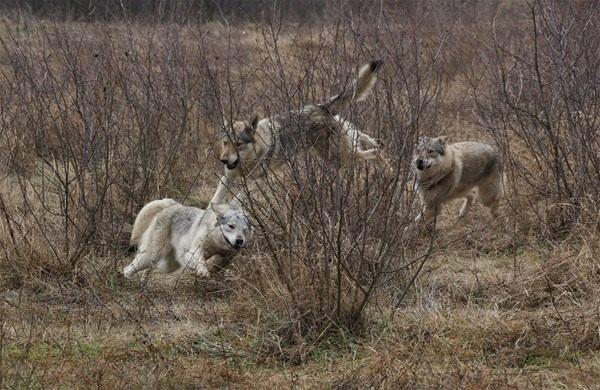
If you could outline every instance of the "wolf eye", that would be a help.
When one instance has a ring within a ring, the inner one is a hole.
[[[237,142],[236,145],[237,147],[241,147],[242,146],[246,144],[242,142]]]
[[[429,154],[433,154],[434,152],[434,150],[430,149],[428,151]]]
[[[228,227],[231,229],[235,229],[235,226],[231,224],[228,224]]]

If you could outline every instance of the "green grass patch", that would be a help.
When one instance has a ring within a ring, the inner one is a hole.
[[[21,360],[44,361],[50,359],[67,358],[71,359],[75,358],[88,357],[95,358],[101,355],[103,350],[103,345],[98,342],[81,342],[73,343],[68,346],[63,346],[44,342],[38,343],[28,346],[22,343],[8,343],[3,345],[2,350],[3,356],[10,360]]]

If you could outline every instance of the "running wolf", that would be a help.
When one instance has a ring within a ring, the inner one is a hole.
[[[144,206],[137,216],[131,235],[131,244],[138,246],[138,251],[133,261],[124,270],[124,274],[128,279],[142,270],[144,279],[154,267],[163,273],[171,273],[183,267],[191,267],[199,276],[208,277],[214,272],[227,265],[240,250],[247,245],[250,233],[250,224],[242,209],[234,202],[226,204],[210,204],[206,210],[193,207],[186,207],[171,199],[163,199],[153,201]]]
[[[306,106],[299,110],[262,119],[256,115],[248,121],[236,121],[229,125],[225,120],[222,134],[220,160],[225,167],[225,174],[221,179],[213,199],[223,197],[225,189],[231,181],[243,177],[255,180],[263,178],[269,173],[282,167],[286,161],[290,161],[301,149],[313,148],[325,159],[332,142],[337,137],[338,143],[342,149],[341,158],[348,159],[354,156],[364,160],[374,160],[391,172],[389,164],[381,154],[378,144],[364,150],[358,147],[358,142],[363,140],[368,136],[335,114],[354,101],[361,101],[365,99],[375,84],[377,71],[381,68],[382,61],[374,61],[361,68],[352,88],[330,98],[326,103]]]
[[[441,204],[456,198],[465,198],[459,213],[459,217],[464,217],[468,212],[477,195],[481,203],[490,209],[493,216],[497,217],[497,209],[499,202],[503,196],[503,170],[501,157],[497,150],[488,144],[477,142],[463,142],[448,144],[446,137],[421,137],[418,143],[413,156],[414,166],[416,170],[418,189],[423,209],[415,221],[423,220],[428,224],[433,221],[438,214]]]

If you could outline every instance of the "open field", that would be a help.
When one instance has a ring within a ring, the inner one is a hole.
[[[570,388],[595,389],[600,382],[600,75],[600,6],[594,2],[506,1],[457,4],[450,2],[313,2],[303,13],[286,3],[286,15],[273,6],[229,17],[226,8],[205,20],[189,20],[177,12],[100,18],[5,10],[0,37],[0,388],[389,388]],[[244,205],[253,219],[254,239],[226,272],[209,281],[197,279],[188,271],[167,276],[156,274],[147,282],[124,279],[121,269],[133,259],[125,245],[127,230],[141,207],[150,200],[168,196],[190,205],[200,205],[210,199],[222,170],[215,151],[221,119],[249,119],[254,111],[264,116],[323,101],[347,86],[361,64],[380,57],[384,62],[375,89],[366,101],[354,104],[342,115],[379,140],[395,168],[394,178],[384,177],[376,166],[359,163],[343,168],[334,149],[326,160],[302,152],[281,176],[267,181],[267,191]],[[504,158],[506,195],[497,221],[478,203],[467,217],[458,221],[459,200],[445,205],[434,233],[410,230],[417,208],[411,164],[411,151],[419,135],[448,135],[452,141],[481,140],[498,146]]]

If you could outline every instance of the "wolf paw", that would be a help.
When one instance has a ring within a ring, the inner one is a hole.
[[[123,271],[125,278],[130,279],[131,279],[134,273],[134,268],[130,265],[126,267],[125,267]]]
[[[196,270],[196,276],[203,279],[207,279],[210,278],[210,273],[206,267],[198,267]]]

